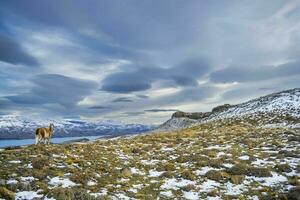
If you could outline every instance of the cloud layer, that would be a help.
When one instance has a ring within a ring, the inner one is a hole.
[[[90,119],[112,119],[130,122],[151,123],[159,123],[170,117],[171,112],[178,110],[191,111],[207,111],[218,104],[229,103],[237,103],[257,96],[300,86],[300,17],[299,13],[300,3],[293,0],[255,1],[222,1],[218,0],[204,1],[193,0],[188,3],[179,0],[169,1],[143,1],[135,0],[128,2],[121,1],[76,0],[71,2],[55,0],[37,1],[23,1],[11,0],[0,2],[1,19],[0,24],[0,100],[1,114],[36,115],[43,113],[51,117],[72,117]]]

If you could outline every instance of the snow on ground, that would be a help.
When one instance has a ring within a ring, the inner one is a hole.
[[[187,193],[187,191],[183,191],[183,196],[185,199],[192,200],[198,200],[199,198],[199,196],[197,192],[188,191]]]
[[[218,171],[223,170],[221,169],[210,167],[205,166],[207,167],[203,167],[200,169],[195,171],[195,173],[199,176],[203,176],[204,175],[209,171],[213,170]]]
[[[62,187],[64,188],[76,186],[77,184],[66,178],[55,177],[51,179],[48,184],[55,187]]]
[[[250,157],[247,155],[242,156],[238,157],[240,160],[249,160]]]
[[[200,190],[200,192],[209,192],[214,189],[221,186],[221,184],[220,183],[213,180],[208,179],[208,180],[204,182],[199,186]]]
[[[169,198],[173,197],[172,191],[168,190],[169,191],[162,191],[160,192],[160,196],[169,197]]]
[[[153,170],[149,170],[149,177],[157,177],[161,176],[164,172],[157,171]]]
[[[22,162],[19,160],[12,160],[8,162],[12,164],[18,164]]]
[[[20,177],[21,181],[24,182],[31,182],[37,179],[33,178],[35,177],[30,176],[28,177]]]
[[[249,180],[254,181],[261,182],[261,185],[266,186],[270,186],[270,187],[274,186],[283,182],[287,182],[289,180],[284,176],[274,172],[271,172],[272,176],[273,177],[260,177],[248,176],[247,175],[246,180],[251,181]]]
[[[38,192],[34,191],[23,191],[21,192],[17,192],[15,196],[15,199],[18,200],[31,200],[35,198],[40,198],[44,196],[42,194],[38,194]]]
[[[170,178],[172,179],[167,179],[165,180],[163,185],[161,185],[161,189],[172,189],[176,190],[182,187],[190,185],[193,185],[197,184],[193,181],[185,179],[181,179],[177,180],[176,178]]]

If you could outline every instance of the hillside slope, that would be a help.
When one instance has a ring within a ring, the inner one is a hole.
[[[300,194],[299,180],[300,176],[300,134],[299,129],[287,128],[261,128],[244,123],[227,120],[220,120],[203,124],[179,131],[141,135],[134,137],[109,140],[102,140],[91,143],[86,143],[62,145],[45,145],[31,146],[20,149],[8,149],[0,152],[0,198],[9,199],[84,199],[120,199],[124,200],[147,199],[185,199],[189,200],[206,199],[213,199],[217,200],[226,199],[264,199],[297,199]]]
[[[300,122],[300,88],[293,89],[280,92],[257,98],[241,104],[233,105],[226,104],[215,108],[210,112],[187,113],[183,112],[177,112],[172,115],[172,118],[160,126],[159,126],[157,130],[172,130],[180,128],[185,128],[196,124],[223,119],[227,119],[240,120],[253,124],[257,125],[276,126],[299,126]]]

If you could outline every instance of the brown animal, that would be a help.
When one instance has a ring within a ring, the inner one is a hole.
[[[50,144],[50,140],[53,133],[54,124],[53,126],[52,122],[49,126],[49,128],[41,127],[43,128],[37,128],[36,130],[35,141],[36,139],[36,144],[41,143]]]

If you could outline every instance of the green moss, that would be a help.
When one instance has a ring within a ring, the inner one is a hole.
[[[8,189],[4,187],[0,187],[0,198],[2,198],[8,200],[13,200],[15,199],[15,195],[14,192],[13,192]]]

